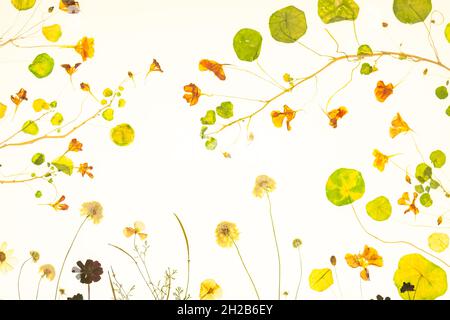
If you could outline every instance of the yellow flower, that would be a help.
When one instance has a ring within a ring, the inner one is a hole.
[[[92,58],[94,55],[94,39],[92,38],[83,37],[77,44],[75,47],[75,51],[80,54],[84,62],[88,59],[86,58]]]
[[[145,230],[145,226],[143,222],[139,221],[136,221],[134,224],[134,228],[128,227],[124,228],[123,232],[126,237],[128,238],[134,235],[138,235],[139,236],[141,240],[145,240],[147,238],[148,234],[141,232]]]
[[[199,296],[201,300],[214,300],[219,299],[222,295],[222,290],[220,286],[213,280],[211,279],[207,279],[202,282],[200,288],[200,294]]]
[[[297,238],[293,240],[293,246],[294,248],[298,248],[302,245],[302,241],[299,239]]]
[[[365,244],[364,250],[362,254],[346,254],[345,259],[347,263],[350,267],[355,268],[361,267],[363,269],[360,273],[360,278],[366,281],[370,280],[368,268],[371,265],[381,267],[383,266],[383,261],[382,256],[378,255],[377,250],[366,245]]]
[[[0,245],[0,272],[2,273],[6,273],[12,270],[13,270],[13,265],[15,262],[15,258],[12,257],[14,250],[7,250],[7,244],[8,243],[4,242]]]
[[[98,202],[97,201],[93,201],[91,202],[87,202],[82,204],[82,208],[80,210],[82,216],[86,216],[92,220],[94,224],[99,224],[103,217],[103,209],[102,205]]]
[[[46,278],[50,281],[54,280],[55,276],[55,269],[52,265],[48,264],[44,264],[46,265],[42,265],[39,269],[39,274],[40,272],[41,276]]]
[[[261,175],[256,178],[254,189],[253,192],[254,196],[261,198],[263,197],[264,192],[270,192],[274,191],[276,187],[276,183],[273,179],[266,175]]]
[[[237,227],[234,223],[224,221],[220,223],[219,223],[217,227],[215,232],[216,234],[216,240],[219,246],[226,248],[232,246],[234,242],[235,241],[239,239],[239,231]]]
[[[380,151],[376,149],[373,151],[373,155],[375,158],[373,165],[376,168],[381,172],[383,172],[388,161],[390,157],[380,152]]]
[[[40,256],[39,252],[35,251],[30,251],[30,255],[34,263],[38,262],[38,261],[40,257]]]

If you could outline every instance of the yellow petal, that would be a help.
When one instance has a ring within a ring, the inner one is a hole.
[[[2,119],[4,117],[7,110],[7,106],[1,103],[0,104],[0,119]]]
[[[123,233],[127,238],[133,236],[135,234],[135,230],[133,228],[127,227],[125,229],[124,227]]]
[[[56,24],[48,26],[43,26],[42,28],[42,32],[46,39],[51,42],[57,42],[61,36],[62,34],[61,28],[59,24]]]

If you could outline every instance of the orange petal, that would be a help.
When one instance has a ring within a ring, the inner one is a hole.
[[[204,71],[208,70],[214,73],[216,77],[220,79],[221,80],[225,80],[226,78],[223,68],[223,65],[215,61],[211,60],[204,59],[199,62],[199,69],[200,71]]]
[[[278,111],[272,111],[271,113],[272,121],[275,127],[280,128],[282,127],[285,117],[286,116],[282,113]]]
[[[350,267],[355,268],[359,267],[360,265],[356,256],[357,255],[350,254],[346,254],[345,259],[347,263]]]
[[[123,234],[128,238],[134,235],[135,234],[135,230],[134,229],[130,227],[126,227],[125,229],[124,227]]]

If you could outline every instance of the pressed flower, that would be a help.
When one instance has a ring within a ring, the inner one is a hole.
[[[381,172],[383,172],[385,168],[386,163],[387,164],[390,157],[380,152],[380,151],[376,149],[373,151],[373,155],[375,158],[373,164],[373,166],[379,170]]]
[[[93,38],[83,37],[77,44],[75,47],[75,51],[81,55],[83,61],[86,61],[88,58],[92,58],[94,55],[94,40]]]
[[[286,123],[287,129],[290,132],[291,128],[290,122],[294,119],[296,115],[296,111],[292,110],[289,106],[285,105],[283,106],[284,110],[283,112],[279,111],[272,111],[271,113],[272,121],[275,127],[280,128],[281,128],[285,119],[286,119]]]
[[[153,62],[152,62],[146,75],[146,78],[152,72],[163,72],[159,63],[156,59],[153,59]],[[129,76],[132,80],[133,78],[133,74],[130,72],[129,72]],[[131,76],[130,74],[131,73]]]
[[[100,223],[103,217],[103,208],[101,204],[99,202],[95,201],[90,201],[92,202],[86,202],[82,204],[82,208],[80,210],[82,216],[86,216],[92,220],[94,224],[96,224]]]
[[[67,13],[72,14],[76,14],[80,12],[80,7],[78,2],[73,0],[60,0],[59,9]]]
[[[348,110],[346,107],[342,106],[338,108],[330,111],[330,112],[327,113],[327,115],[329,119],[329,125],[334,128],[337,128],[338,120],[342,119],[348,112]]]
[[[80,82],[80,86],[81,90],[88,92],[90,92],[90,85],[86,83],[82,82],[81,84]]]
[[[226,78],[225,72],[224,72],[223,68],[223,64],[221,64],[215,61],[206,59],[202,59],[199,63],[199,70],[202,71],[206,71],[208,70],[214,73],[215,76],[221,80],[225,80]]]
[[[408,206],[408,207],[404,212],[404,214],[406,214],[411,211],[412,212],[416,215],[419,213],[419,210],[415,204],[416,201],[418,196],[418,193],[416,192],[413,193],[413,199],[411,202],[410,197],[408,192],[404,192],[402,195],[402,197],[398,200],[398,204],[401,205]]]
[[[384,102],[393,92],[394,87],[392,83],[389,83],[387,86],[382,80],[378,81],[377,85],[374,91],[376,98],[379,102]]]
[[[17,108],[24,100],[28,100],[27,96],[27,92],[25,89],[21,88],[17,94],[15,96],[11,95],[11,100],[16,106]]]
[[[73,66],[72,66],[69,64],[62,64],[61,67],[64,68],[67,73],[70,77],[76,72],[78,68],[81,64],[82,63],[77,63]]]
[[[40,260],[40,256],[39,252],[35,251],[30,251],[30,255],[34,263],[38,262],[39,258]]]
[[[293,240],[293,246],[294,248],[298,248],[302,245],[302,241],[299,239],[297,238]]]
[[[12,270],[13,270],[13,264],[15,263],[15,259],[13,256],[14,250],[8,250],[7,248],[7,244],[8,243],[4,242],[0,245],[0,272],[2,273],[6,273]]]
[[[143,222],[139,221],[136,221],[134,224],[134,228],[130,227],[128,227],[124,228],[123,232],[126,237],[128,238],[134,235],[138,235],[139,236],[141,240],[145,240],[147,238],[148,234],[141,232],[145,230],[145,226]]]
[[[78,293],[79,294],[77,294],[72,297],[68,297],[67,300],[84,300],[83,295]]]
[[[69,144],[68,151],[74,152],[78,152],[82,151],[83,144],[76,139],[75,138],[71,140]]]
[[[226,248],[232,246],[234,242],[238,240],[239,238],[239,231],[236,225],[236,224],[230,222],[224,221],[220,223],[219,223],[217,227],[215,232],[216,234],[216,240],[219,246]]]
[[[81,173],[81,174],[83,178],[86,174],[90,179],[94,178],[94,176],[91,171],[93,170],[93,167],[88,165],[88,163],[83,163],[79,165],[78,172]]]
[[[261,175],[256,178],[255,185],[253,191],[254,196],[261,198],[264,194],[266,192],[270,192],[274,191],[276,187],[276,183],[273,179],[266,175]]]
[[[40,272],[41,276],[46,278],[50,281],[54,280],[55,276],[55,268],[50,264],[44,264],[46,265],[42,265],[39,269],[39,274]]]
[[[64,195],[62,195],[55,203],[49,204],[54,210],[59,211],[64,211],[69,209],[69,205],[68,205],[62,202],[66,199]]]
[[[202,282],[200,288],[200,292],[199,296],[201,300],[214,300],[219,299],[222,295],[222,290],[220,286],[212,279],[207,279]]]
[[[411,131],[410,127],[408,125],[403,119],[399,113],[397,113],[395,117],[393,119],[391,123],[390,132],[390,136],[391,138],[395,138],[398,134],[406,132]]]
[[[369,272],[368,267],[372,265],[374,266],[381,267],[383,266],[383,261],[382,256],[378,255],[377,250],[366,245],[365,245],[363,253],[359,254],[346,254],[345,259],[348,265],[353,268],[362,268],[360,275],[361,279],[366,281],[370,280]]]
[[[193,106],[197,104],[200,96],[202,95],[201,91],[195,84],[191,83],[192,84],[186,85],[184,87],[184,91],[187,93],[183,95],[183,98],[191,105],[189,106]]]
[[[75,267],[72,268],[72,272],[77,274],[76,277],[81,283],[86,284],[90,284],[94,282],[97,282],[101,280],[101,275],[103,274],[103,270],[101,266],[100,262],[88,259],[84,264],[80,261],[77,262]]]

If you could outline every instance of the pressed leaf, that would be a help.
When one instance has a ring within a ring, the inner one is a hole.
[[[22,131],[27,134],[33,135],[37,135],[39,132],[39,128],[37,124],[33,121],[31,120],[29,120],[25,122],[22,127]]]
[[[372,73],[374,71],[372,66],[368,63],[363,63],[361,67],[360,72],[363,75],[368,75]]]
[[[342,206],[350,204],[359,199],[364,195],[365,189],[365,183],[363,178],[360,172],[356,170],[352,169],[341,168],[332,173],[328,180],[326,184],[326,196],[330,202],[337,206]]]
[[[38,153],[34,154],[31,161],[32,161],[32,163],[38,166],[44,163],[45,161],[45,155],[41,153]]]
[[[34,7],[36,0],[11,0],[12,5],[18,10],[21,11],[30,9]]]
[[[208,150],[212,150],[210,151],[214,150],[217,146],[217,140],[213,137],[209,137],[205,142],[205,148]]]
[[[112,108],[108,108],[102,112],[102,116],[105,120],[110,121],[112,121],[114,118],[114,110]]]
[[[429,193],[422,193],[420,197],[420,202],[424,207],[428,207],[432,206],[433,202],[433,201]]]
[[[299,9],[294,6],[289,6],[279,10],[272,14],[269,20],[269,26],[272,37],[277,41],[285,43],[291,43],[295,42],[305,34],[307,30],[307,25],[305,15],[303,11]]]
[[[444,33],[445,37],[450,44],[450,24],[449,22],[446,26]]]
[[[334,282],[332,273],[331,269],[327,268],[323,268],[325,269],[313,269],[310,274],[309,279],[309,283],[310,287],[312,290],[320,292],[324,291],[330,287]]]
[[[446,162],[446,157],[445,153],[440,150],[434,150],[430,155],[430,159],[433,164],[434,167],[436,168],[440,168],[444,166]]]
[[[358,49],[357,55],[360,56],[368,55],[372,55],[373,53],[373,52],[370,46],[366,44],[362,44]]]
[[[449,244],[449,237],[447,234],[443,233],[432,233],[428,238],[428,244],[431,250],[435,251],[436,252],[442,252],[446,250],[448,248]]]
[[[35,112],[39,112],[43,110],[47,110],[51,107],[50,106],[44,99],[36,99],[33,103],[33,105],[32,106]]]
[[[446,115],[450,117],[450,106],[448,106],[446,110]]]
[[[51,119],[51,124],[54,126],[58,126],[62,124],[64,120],[63,116],[62,114],[58,112],[59,113],[55,113]]]
[[[418,181],[422,183],[424,183],[430,179],[431,179],[432,175],[432,168],[430,167],[425,163],[420,163],[416,168],[415,176]]]
[[[38,55],[28,67],[30,72],[34,74],[37,78],[43,78],[48,76],[53,70],[54,65],[54,61],[52,57],[50,57],[47,53],[43,53]]]
[[[233,40],[233,44],[234,50],[237,56],[240,60],[245,61],[251,62],[255,60],[259,57],[260,52],[262,43],[262,38],[261,34],[257,31],[249,28],[245,28],[238,31],[235,36]]]
[[[134,129],[128,124],[122,123],[124,124],[120,124],[115,127],[111,129],[110,135],[112,140],[116,145],[121,146],[127,146],[131,144],[134,140],[135,134]]]
[[[400,22],[408,24],[413,24],[424,21],[430,13],[432,9],[432,4],[431,0],[394,0],[393,6],[393,10],[395,15]]]
[[[216,112],[219,117],[226,119],[233,117],[234,113],[234,106],[232,102],[226,101],[228,102],[222,102],[220,106],[216,107]]]
[[[440,267],[428,260],[420,254],[409,254],[404,256],[399,260],[398,267],[394,275],[394,282],[401,297],[406,300],[414,299],[419,300],[433,300],[442,295],[447,291],[447,276],[445,271]],[[414,292],[402,290],[404,283],[414,284]]]
[[[377,221],[384,221],[388,219],[391,215],[392,211],[392,207],[390,202],[389,199],[384,196],[380,196],[371,201],[367,203],[366,208],[367,214],[373,219]]]
[[[61,156],[52,161],[52,165],[53,165],[60,171],[70,176],[73,172],[73,161],[69,158],[65,156]]]
[[[442,100],[442,99],[446,99],[448,96],[448,90],[445,86],[441,86],[437,88],[436,87],[435,93],[438,98]]]
[[[420,194],[424,192],[425,191],[423,186],[421,185],[416,185],[415,187],[415,191]]]
[[[42,28],[42,32],[44,36],[48,41],[53,42],[57,42],[61,36],[62,35],[62,31],[60,26],[59,24],[56,24],[48,26],[43,26]]]
[[[202,124],[205,125],[211,125],[215,124],[216,120],[216,114],[214,110],[208,110],[205,115],[205,116],[200,119]]]
[[[359,11],[359,7],[355,1],[351,0],[338,0],[340,1],[332,0],[318,0],[318,14],[322,21],[326,24],[337,22],[345,20],[354,20],[358,17]]]
[[[7,106],[5,104],[1,103],[0,104],[0,119],[2,119],[5,115],[7,110]]]

